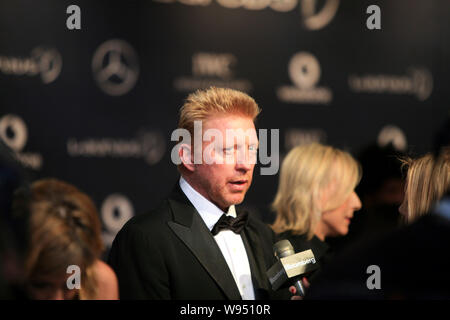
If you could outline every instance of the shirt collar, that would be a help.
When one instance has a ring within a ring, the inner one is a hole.
[[[180,187],[183,192],[198,212],[208,228],[211,231],[214,226],[220,218],[224,212],[214,204],[198,192],[181,176],[179,182]],[[235,205],[231,205],[228,210],[227,215],[231,215],[232,217],[236,217]]]

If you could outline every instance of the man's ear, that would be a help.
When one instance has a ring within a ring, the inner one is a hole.
[[[181,144],[179,147],[178,154],[181,161],[181,162],[188,171],[193,172],[195,169],[193,158],[194,157],[191,145],[187,144]]]

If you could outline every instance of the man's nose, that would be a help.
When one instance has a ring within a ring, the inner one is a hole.
[[[247,172],[247,171],[251,170],[254,165],[253,160],[249,152],[248,151],[246,152],[240,151],[242,152],[238,152],[238,155],[236,161],[236,165],[235,163],[236,170],[243,171]]]

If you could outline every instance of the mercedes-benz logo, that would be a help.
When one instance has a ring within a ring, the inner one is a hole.
[[[139,72],[139,65],[137,55],[134,49],[125,41],[117,39],[113,39],[105,42],[97,49],[93,57],[92,66],[94,77],[100,88],[106,93],[113,96],[117,96],[125,94],[133,88],[138,78]]]

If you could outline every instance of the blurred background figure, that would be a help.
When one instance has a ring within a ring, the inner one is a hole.
[[[405,191],[405,198],[399,210],[405,218],[407,224],[394,231],[366,241],[359,242],[345,250],[323,269],[320,275],[311,286],[307,294],[307,299],[450,299],[450,276],[448,271],[450,266],[450,190],[449,146],[450,142],[450,116],[437,136],[435,152],[416,159],[405,161],[408,168]],[[375,288],[373,279],[377,279],[379,285]]]
[[[404,181],[401,169],[402,164],[398,157],[404,157],[404,153],[398,150],[391,144],[382,147],[375,143],[364,148],[357,158],[361,164],[364,174],[356,190],[362,201],[362,209],[356,213],[346,237],[336,238],[330,240],[330,245],[335,252],[341,251],[353,243],[360,241],[365,241],[382,233],[387,233],[392,231],[399,227],[401,223],[401,218],[398,209],[404,198]]]
[[[13,214],[11,210],[14,190],[22,185],[26,185],[29,178],[29,174],[16,160],[13,156],[10,149],[0,140],[0,300],[11,299],[25,298],[26,296],[22,286],[24,279],[24,271],[23,266],[27,243],[27,216],[21,216]]]
[[[276,219],[272,226],[273,230],[278,234],[279,239],[288,239],[294,247],[295,253],[311,249],[320,266],[327,263],[331,257],[331,253],[325,240],[330,237],[345,236],[348,232],[353,213],[361,208],[361,202],[354,190],[361,178],[361,169],[356,160],[348,153],[329,146],[314,143],[307,145],[301,145],[291,150],[284,160],[281,169],[278,190],[272,206],[276,213]]]
[[[30,299],[118,299],[118,288],[116,276],[111,268],[99,259],[103,249],[103,245],[101,237],[101,226],[95,205],[89,197],[70,184],[54,179],[43,179],[33,183],[30,188],[23,188],[17,191],[14,198],[13,209],[16,214],[29,216],[28,228],[29,232],[29,241],[27,253],[25,260],[25,287]],[[70,265],[78,266],[81,271],[80,278],[81,289],[69,289],[67,281],[74,271],[67,272]]]
[[[404,200],[399,209],[406,222],[411,223],[416,220],[421,216],[429,212],[445,194],[450,186],[450,147],[445,147],[437,158],[430,153],[417,159],[408,159],[404,160],[404,165],[408,168],[406,180],[405,196]]]

